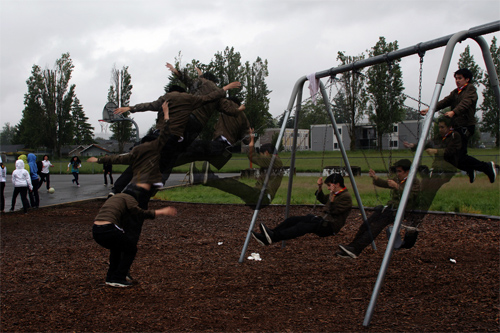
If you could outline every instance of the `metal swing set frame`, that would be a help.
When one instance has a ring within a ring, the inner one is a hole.
[[[500,110],[500,90],[498,78],[488,44],[482,35],[500,31],[500,20],[499,20],[426,42],[402,49],[315,73],[315,78],[335,77],[335,75],[363,68],[417,54],[420,55],[430,50],[446,46],[438,74],[428,113],[425,117],[423,127],[407,180],[409,184],[404,189],[396,215],[393,227],[394,232],[391,233],[384,256],[366,313],[363,323],[364,326],[369,326],[381,287],[397,240],[413,181],[414,181],[424,148],[425,141],[430,129],[439,99],[449,68],[455,45],[469,38],[475,40],[480,47],[489,77],[491,87],[494,93],[496,102]],[[297,144],[298,123],[301,107],[303,86],[308,77],[302,76],[295,84],[283,121],[270,164],[272,166],[276,158],[280,143],[283,137],[288,120],[296,102],[295,112],[293,145],[291,154],[290,171],[295,168],[295,156]],[[346,167],[360,210],[364,223],[367,218],[351,168],[332,110],[325,87],[320,79],[320,90]],[[273,167],[269,167],[266,176],[248,231],[239,261],[241,264],[244,260],[245,255],[256,221],[270,176]],[[289,214],[293,177],[293,173],[290,172],[285,214],[286,219]]]

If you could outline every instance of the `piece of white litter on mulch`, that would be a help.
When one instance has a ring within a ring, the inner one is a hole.
[[[222,242],[218,242],[218,245],[222,245],[224,243]]]
[[[260,261],[262,260],[259,253],[251,253],[251,255],[246,259],[251,260]]]
[[[449,259],[452,263],[456,263],[456,260],[451,258]]]

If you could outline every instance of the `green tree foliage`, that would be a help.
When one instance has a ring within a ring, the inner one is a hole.
[[[120,107],[129,106],[133,86],[131,83],[131,76],[128,71],[128,66],[124,66],[120,71],[114,66],[111,72],[111,84],[108,93],[108,102],[114,102]],[[133,136],[135,131],[132,130],[132,122],[128,121],[119,121],[111,124],[110,128],[114,134],[110,137],[118,141],[119,148],[119,153],[123,153],[125,143],[130,142]],[[129,118],[130,112],[123,113],[124,118]]]
[[[343,73],[337,84],[338,92],[338,97],[343,102],[336,104],[336,112],[341,112],[347,120],[349,136],[351,140],[350,145],[350,150],[356,150],[356,141],[355,128],[356,126],[362,118],[367,105],[368,98],[365,84],[366,78],[362,70],[356,72],[352,71]],[[357,56],[348,56],[339,51],[337,56],[337,60],[340,61],[341,65],[346,65],[365,58],[364,54]]]
[[[483,113],[483,118],[481,124],[482,125],[481,130],[495,136],[496,140],[496,147],[500,147],[500,109],[496,102],[495,95],[489,81],[490,77],[486,71],[484,77],[481,81],[485,88],[482,93],[483,97],[483,101],[480,108]],[[497,41],[496,37],[493,37],[490,47],[490,51],[492,56],[496,71],[497,77],[500,77],[500,50],[497,46]]]
[[[368,89],[370,102],[369,111],[370,121],[375,125],[377,132],[378,147],[382,151],[382,142],[383,134],[393,133],[394,124],[404,119],[406,112],[404,104],[405,98],[403,94],[404,89],[402,78],[402,72],[400,64],[400,60],[396,60],[391,63],[378,64],[370,67],[367,72],[368,78]],[[370,56],[372,57],[398,50],[398,42],[387,43],[384,37],[379,37],[379,41],[375,45],[369,52]]]
[[[4,125],[1,132],[0,133],[0,144],[4,145],[8,145],[13,144],[15,143],[14,139],[16,131],[16,130],[15,126],[10,126],[10,122],[8,122],[4,124]]]
[[[267,59],[263,61],[259,56],[256,60],[252,65],[247,61],[245,64],[244,77],[242,84],[245,96],[245,112],[250,123],[257,133],[261,134],[272,119],[272,117],[269,111],[269,100],[268,96],[270,92],[264,79],[269,75]]]
[[[477,87],[481,81],[483,75],[483,71],[482,70],[476,62],[475,63],[474,57],[470,52],[470,47],[471,46],[467,45],[463,53],[460,54],[460,57],[458,63],[458,68],[460,69],[465,68],[469,69],[472,73],[473,76],[471,82]]]
[[[73,126],[71,114],[71,108],[75,94],[75,85],[69,85],[74,66],[69,53],[65,53],[56,61],[54,69],[48,69],[43,70],[37,65],[33,65],[31,76],[27,81],[28,91],[25,95],[23,115],[17,127],[16,140],[30,148],[35,148],[43,146],[53,151],[55,155],[60,156],[61,146],[71,143]]]
[[[93,132],[94,128],[88,123],[88,117],[86,117],[82,106],[79,100],[76,96],[73,101],[72,110],[72,115],[74,127],[73,130],[73,144],[81,145],[82,144],[90,144],[94,143],[93,136]]]

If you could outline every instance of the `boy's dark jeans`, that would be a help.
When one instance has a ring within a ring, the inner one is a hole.
[[[124,281],[136,256],[137,250],[136,242],[130,239],[122,230],[118,229],[116,225],[112,224],[108,224],[104,225],[93,225],[93,238],[98,244],[110,250],[109,267],[106,279],[106,281],[114,281],[112,280]]]

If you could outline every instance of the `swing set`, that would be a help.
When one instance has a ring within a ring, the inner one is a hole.
[[[369,326],[380,290],[393,252],[400,241],[400,228],[412,185],[414,181],[424,148],[425,142],[432,124],[435,111],[449,68],[455,45],[469,38],[474,39],[480,47],[489,77],[491,87],[495,95],[496,102],[500,110],[500,86],[488,44],[482,35],[500,31],[500,20],[499,20],[450,35],[391,52],[315,73],[315,79],[319,81],[319,88],[336,137],[349,178],[364,222],[366,223],[367,218],[351,167],[332,110],[325,87],[320,79],[325,77],[334,78],[336,74],[348,72],[355,72],[359,69],[383,63],[389,63],[393,60],[399,59],[416,54],[420,55],[420,68],[419,109],[421,104],[421,88],[423,55],[426,51],[446,46],[429,107],[429,111],[425,117],[422,132],[418,139],[417,147],[407,180],[408,185],[404,189],[395,218],[392,232],[389,239],[381,266],[365,316],[363,326]],[[288,120],[296,102],[294,124],[294,135],[290,161],[290,171],[295,169],[295,156],[297,144],[298,123],[301,108],[303,84],[308,80],[307,76],[303,76],[296,82],[287,108],[284,113],[283,122],[270,163],[271,167],[276,159],[280,143],[283,137]],[[269,166],[266,176],[248,231],[239,261],[243,262],[262,202],[272,169]],[[285,215],[285,219],[289,215],[293,176],[291,171],[289,178]]]

